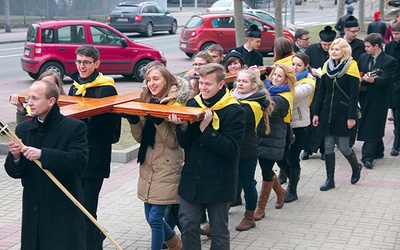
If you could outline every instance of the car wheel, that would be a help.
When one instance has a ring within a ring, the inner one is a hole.
[[[215,43],[210,42],[206,42],[208,43],[203,44],[200,49],[200,51],[207,51],[210,46],[214,44]]]
[[[36,74],[28,72],[29,76],[35,80],[37,80],[39,76],[39,74]]]
[[[175,21],[174,20],[171,26],[171,30],[169,30],[169,34],[176,34],[177,30],[177,22]]]
[[[147,24],[146,31],[142,34],[147,37],[151,37],[153,34],[153,27],[152,23],[148,22],[150,23]]]
[[[65,71],[63,67],[60,63],[52,61],[50,62],[46,62],[48,63],[43,64],[39,71],[39,75],[41,75],[43,72],[51,70],[51,71],[56,72],[59,76],[61,80],[63,79],[65,75]]]
[[[188,56],[190,58],[192,58],[193,54],[194,53],[185,53],[187,57]]]
[[[137,62],[134,68],[134,75],[135,79],[139,82],[143,82],[143,81],[145,78],[146,72],[146,68],[147,64],[151,62],[151,60],[145,59],[138,62]]]

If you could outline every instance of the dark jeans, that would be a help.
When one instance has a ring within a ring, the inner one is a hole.
[[[230,203],[218,203],[214,204],[200,203],[195,203],[187,201],[181,198],[180,203],[179,216],[179,220],[182,227],[182,234],[181,234],[183,249],[196,250],[201,250],[200,230],[199,230],[202,217],[207,208],[211,233],[211,250],[230,250],[230,233],[228,227],[228,212],[230,207]]]
[[[300,169],[300,154],[302,150],[304,147],[308,134],[308,127],[303,127],[299,128],[293,128],[293,131],[295,135],[295,142],[290,146],[289,155],[289,169]],[[289,172],[285,174],[289,175]]]
[[[151,242],[151,250],[159,250],[162,248],[163,242],[171,239],[175,234],[169,226],[164,219],[164,213],[167,205],[157,205],[146,203],[144,203],[144,206],[146,219],[151,228],[152,233]]]
[[[93,217],[97,219],[97,211],[98,205],[99,195],[103,182],[104,178],[82,178],[83,198],[83,205],[86,209]],[[95,250],[102,249],[101,231],[96,227],[90,219],[85,216],[86,229],[87,235],[87,250]]]
[[[384,153],[384,146],[382,138],[380,141],[374,142],[364,142],[363,146],[362,147],[362,157],[361,161],[365,163],[365,161],[373,162],[374,158],[377,156],[383,155]]]
[[[256,184],[254,179],[256,166],[257,164],[257,158],[253,158],[255,159],[245,160],[240,160],[239,163],[239,178],[242,189],[243,188],[244,192],[245,204],[246,210],[253,211],[256,209],[257,201],[258,196],[257,195]]]

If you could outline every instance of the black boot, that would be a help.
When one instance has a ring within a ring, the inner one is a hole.
[[[325,154],[325,164],[326,168],[327,178],[326,182],[320,187],[320,191],[326,191],[330,189],[335,188],[334,178],[335,166],[335,153],[331,153],[333,154]]]
[[[345,156],[347,160],[350,164],[352,169],[351,184],[354,184],[358,182],[360,178],[361,168],[362,170],[362,164],[359,163],[356,156],[354,151],[352,149],[352,153],[348,156]]]
[[[284,200],[285,203],[289,203],[298,199],[297,191],[297,187],[300,177],[300,169],[291,169],[290,172],[289,183],[287,189],[287,193]]]
[[[287,182],[287,177],[284,171],[282,170],[280,170],[278,175],[278,179],[281,185],[282,184],[283,184]]]

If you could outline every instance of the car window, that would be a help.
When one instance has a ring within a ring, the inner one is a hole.
[[[165,13],[166,11],[166,10],[162,8],[163,7],[157,5],[156,8],[157,8],[159,13]]]
[[[84,28],[82,25],[73,25],[69,26],[65,26],[58,29],[58,42],[61,43],[73,43],[82,44],[86,43]]]
[[[42,43],[53,43],[54,41],[54,30],[52,29],[42,29]]]
[[[256,12],[254,13],[262,19],[273,24],[275,23],[275,22],[274,18],[266,13],[262,12]]]
[[[121,41],[121,37],[117,34],[112,31],[102,27],[94,26],[90,26],[90,30],[92,37],[93,44],[99,45],[122,46]]]
[[[232,17],[224,17],[222,18],[216,18],[212,20],[212,25],[213,23],[214,28],[234,28],[234,18]]]
[[[255,24],[260,30],[264,30],[264,26],[263,23],[262,23],[257,20],[250,18],[245,18],[244,20],[245,24],[244,25],[245,29],[248,29],[251,25]]]
[[[34,24],[30,25],[30,26],[28,30],[27,35],[27,36],[26,40],[30,42],[36,42],[37,34],[37,33],[39,26],[38,24]]]
[[[158,8],[157,10],[156,6],[152,5],[150,6],[148,6],[150,11],[149,13],[159,13]]]
[[[113,10],[111,14],[118,13],[136,13],[138,8],[137,6],[116,6]]]
[[[145,6],[143,7],[141,12],[144,13],[150,13],[150,9],[149,6]]]
[[[197,16],[192,17],[190,20],[189,20],[185,26],[185,28],[196,28],[203,24],[204,22],[204,21],[201,17]]]

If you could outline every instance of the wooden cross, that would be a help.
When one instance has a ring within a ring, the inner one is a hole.
[[[141,92],[138,91],[125,94],[118,95],[101,98],[93,98],[73,96],[60,95],[58,102],[62,114],[76,119],[81,119],[109,112],[116,113],[123,113],[131,115],[135,115],[144,116],[149,114],[155,117],[164,118],[168,118],[169,115],[175,113],[181,120],[196,121],[202,120],[204,116],[205,108],[199,108],[180,106],[171,106],[139,102]],[[226,84],[231,83],[236,79],[237,73],[227,73],[225,80]],[[24,103],[28,94],[19,94],[19,102]],[[259,67],[261,74],[265,74],[265,67]]]

